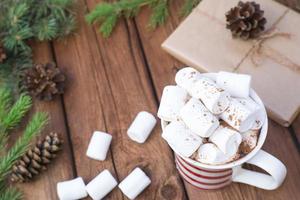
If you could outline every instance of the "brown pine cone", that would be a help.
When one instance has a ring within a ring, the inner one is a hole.
[[[257,38],[265,29],[265,25],[267,21],[264,17],[264,11],[260,9],[260,5],[254,2],[254,1],[249,2],[251,1],[244,2],[240,1],[236,7],[230,9],[226,14],[226,19],[227,23],[226,28],[231,30],[233,36],[235,37],[239,37],[245,40],[250,39]]]
[[[63,94],[65,86],[65,76],[61,71],[54,63],[48,63],[46,64],[37,64],[33,67],[26,70],[22,76],[22,83],[25,88],[32,95],[37,97],[38,99],[43,100],[49,101],[53,99],[55,95]]]
[[[6,52],[2,44],[0,44],[0,63],[4,63],[3,62],[7,57]]]
[[[46,136],[43,140],[39,140],[34,147],[27,151],[16,163],[12,168],[11,179],[12,182],[25,182],[29,181],[35,176],[41,173],[41,171],[46,170],[46,165],[50,163],[52,159],[56,157],[57,152],[61,149],[62,142],[56,133],[51,132],[50,134]]]

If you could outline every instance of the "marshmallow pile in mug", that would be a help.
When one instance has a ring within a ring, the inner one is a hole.
[[[251,151],[256,145],[260,128],[262,127],[266,114],[263,107],[256,103],[249,95],[250,91],[251,79],[249,75],[240,74],[225,72],[220,72],[216,74],[204,73],[202,74],[189,66],[178,71],[175,78],[176,85],[167,86],[164,88],[158,112],[158,117],[162,120],[168,123],[163,132],[162,136],[173,150],[181,156],[192,158],[202,163],[215,165],[227,163],[237,159]]]

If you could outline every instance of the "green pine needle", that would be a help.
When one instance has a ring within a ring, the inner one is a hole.
[[[150,25],[152,28],[156,28],[156,27],[165,23],[166,19],[168,16],[168,0],[160,0],[154,5],[153,10],[153,12],[150,19]]]
[[[186,0],[181,10],[181,14],[184,16],[187,16],[193,9],[193,8],[199,4],[201,0]]]
[[[21,192],[15,188],[9,188],[5,189],[5,190],[1,192],[0,196],[0,200],[19,200],[23,199],[23,196]]]
[[[37,39],[41,41],[47,40],[51,40],[55,38],[57,34],[58,30],[57,21],[55,18],[49,18],[51,19],[45,18],[43,19],[41,19],[39,23],[36,24],[33,28],[34,35],[36,35]]]
[[[104,2],[100,3],[89,13],[85,16],[86,20],[89,24],[93,24],[98,23],[100,26],[99,31],[105,37],[109,37],[111,33],[116,25],[119,18],[124,17],[126,18],[135,17],[139,12],[142,7],[152,7],[152,13],[149,22],[150,27],[155,28],[160,25],[164,24],[169,14],[168,9],[168,5],[170,0],[121,0],[112,3],[108,3]],[[185,15],[185,16],[189,14],[192,10],[201,0],[186,0],[181,12]]]
[[[46,124],[48,120],[48,116],[44,113],[36,113],[26,127],[26,128],[22,136],[16,141],[14,145],[0,160],[0,181],[3,181],[10,171],[15,162],[28,150],[30,143],[31,140],[40,133],[43,128]]]
[[[107,3],[104,2],[96,6],[94,10],[85,16],[87,22],[91,24],[102,21],[103,20],[107,17],[113,14],[114,16],[115,14],[115,9],[113,4]]]
[[[21,120],[29,110],[30,109],[32,105],[32,101],[30,96],[22,94],[13,106],[1,123],[2,127],[2,128],[4,131],[5,132],[14,128],[15,128],[15,126],[19,124]]]
[[[0,91],[0,121],[3,121],[10,107],[12,102],[12,98],[11,93],[7,88],[1,88]]]
[[[106,37],[110,36],[110,35],[112,31],[115,26],[118,19],[118,16],[116,15],[112,15],[108,17],[107,17],[103,23],[102,24],[100,28],[100,32],[102,33],[104,37]]]
[[[31,48],[28,44],[28,40],[34,40],[45,41],[63,37],[73,32],[76,25],[75,13],[73,11],[73,5],[75,0],[1,0],[0,7],[0,42],[6,50],[8,57],[5,62],[0,64],[0,83],[4,83],[16,91],[19,83],[19,76],[22,72],[25,66],[32,64],[32,59]],[[27,58],[23,60],[19,59],[20,55],[27,55]]]

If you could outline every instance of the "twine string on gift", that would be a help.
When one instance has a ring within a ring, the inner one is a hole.
[[[263,61],[265,57],[271,60],[296,72],[300,72],[300,65],[294,62],[286,56],[266,45],[264,45],[265,42],[275,38],[280,38],[291,39],[292,35],[289,33],[284,32],[280,32],[277,26],[289,11],[291,9],[287,9],[272,25],[269,29],[263,32],[259,38],[255,40],[255,42],[253,46],[246,54],[236,66],[233,70],[233,71],[237,71],[240,67],[244,61],[246,59],[249,57],[254,66],[259,67]],[[225,22],[215,17],[196,7],[195,11],[222,26],[224,26],[227,24]]]
[[[284,32],[280,32],[278,28],[276,28],[276,27],[281,20],[286,14],[288,11],[287,9],[279,19],[267,30],[255,41],[257,41],[253,47],[250,51],[250,58],[252,63],[257,67],[262,64],[263,58],[268,58],[276,63],[277,63],[290,69],[297,72],[300,72],[300,65],[294,62],[286,56],[283,55],[269,47],[263,44],[267,41],[274,38],[278,37],[282,38],[291,39],[292,35],[289,33]],[[239,69],[239,64],[235,69],[235,71]]]

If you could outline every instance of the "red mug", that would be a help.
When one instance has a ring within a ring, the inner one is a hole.
[[[285,165],[279,160],[270,154],[261,149],[266,138],[268,130],[268,121],[267,116],[261,129],[256,147],[249,153],[245,156],[237,160],[220,165],[211,165],[202,163],[187,157],[182,156],[177,152],[175,152],[175,162],[179,173],[185,181],[200,189],[204,189],[208,190],[213,189],[218,189],[226,186],[234,182],[238,182],[248,184],[260,188],[268,190],[273,190],[279,187],[285,179],[287,171]],[[266,171],[268,174],[253,171],[241,168],[244,163],[252,164]],[[250,91],[250,97],[257,103],[264,107],[263,102],[252,88]],[[209,77],[215,80],[216,74],[215,73],[205,73]],[[168,122],[161,120],[162,130],[167,126]]]

